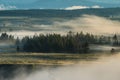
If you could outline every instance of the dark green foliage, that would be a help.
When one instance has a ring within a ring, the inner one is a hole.
[[[35,36],[31,38],[28,37],[26,40],[24,37],[22,41],[24,42],[23,50],[27,52],[54,52],[59,53],[63,52],[72,53],[80,53],[84,52],[85,53],[89,51],[89,44],[87,38],[88,38],[87,35],[82,34],[80,33],[74,34],[71,32],[70,31],[67,35],[63,36],[62,36],[59,34],[50,34],[44,35],[42,34],[38,36]]]
[[[35,35],[34,37],[26,37],[22,39],[23,49],[23,51],[28,52],[40,52],[53,53],[51,52],[60,53],[86,53],[90,51],[89,49],[89,45],[91,44],[100,45],[112,45],[114,44],[119,46],[119,42],[117,36],[118,35],[114,35],[113,37],[100,35],[98,36],[87,33],[85,34],[82,32],[78,33],[74,33],[70,31],[69,33],[68,31],[68,34],[63,36],[59,34],[49,34],[45,35],[41,34],[38,36]]]
[[[10,35],[9,35],[6,33],[2,33],[0,37],[0,40],[4,40],[2,41],[9,40],[14,40],[14,36]]]
[[[49,34],[45,35],[41,34],[39,35],[35,35],[32,37],[27,37],[29,36],[22,38],[22,40],[18,38],[16,39],[14,39],[14,36],[10,35],[9,35],[6,33],[2,33],[0,37],[0,41],[9,41],[16,42],[15,47],[16,45],[16,51],[21,52],[37,52],[52,53],[52,52],[55,53],[87,53],[91,50],[89,50],[89,46],[92,44],[99,45],[107,45],[116,46],[120,46],[119,37],[119,36],[115,34],[113,37],[100,35],[99,36],[90,34],[88,33],[84,34],[83,32],[78,33],[74,33],[71,31],[69,31],[67,35],[53,34]]]

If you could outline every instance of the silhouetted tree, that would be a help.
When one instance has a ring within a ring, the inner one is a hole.
[[[113,37],[113,45],[116,46],[118,45],[118,39],[116,33]]]

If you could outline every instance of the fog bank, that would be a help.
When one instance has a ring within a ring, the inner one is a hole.
[[[102,57],[98,60],[97,61],[87,62],[81,63],[74,65],[64,67],[50,68],[46,68],[42,70],[40,70],[29,75],[25,75],[24,73],[20,75],[19,73],[18,76],[14,79],[11,80],[120,80],[120,75],[119,77],[120,71],[120,62],[119,64],[120,58],[120,54],[118,54],[110,57]]]
[[[120,33],[120,23],[119,21],[111,20],[106,18],[93,15],[82,15],[84,16],[80,17],[68,20],[68,19],[61,18],[61,20],[59,21],[55,20],[51,20],[53,21],[52,24],[36,24],[38,23],[34,24],[31,24],[31,26],[26,28],[28,28],[28,30],[20,30],[8,32],[10,34],[17,36],[33,36],[35,34],[44,33],[42,34],[53,33],[65,34],[69,31],[77,32],[81,32],[81,31],[90,33],[95,34],[111,34]],[[38,31],[33,31],[36,30]],[[27,22],[26,24],[28,24]],[[30,27],[30,31],[29,29]],[[49,23],[49,20],[48,21]]]

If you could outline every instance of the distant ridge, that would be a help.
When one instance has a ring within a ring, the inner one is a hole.
[[[71,10],[67,10],[57,9],[59,10],[55,9],[37,9],[23,10],[1,10],[0,12],[0,16],[4,17],[4,16],[8,17],[7,16],[19,17],[17,16],[21,17],[19,16],[26,17],[32,17],[43,18],[58,17],[69,17],[67,18],[71,17],[70,18],[74,17],[78,17],[84,14],[93,15],[102,16],[103,17],[107,17],[116,15],[120,15],[120,8],[103,8],[95,9],[89,8],[91,9],[85,9]]]

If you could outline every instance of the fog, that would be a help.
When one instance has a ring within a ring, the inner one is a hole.
[[[84,16],[75,19],[60,23],[61,22],[54,22],[54,26],[57,26],[54,28],[59,28],[57,27],[62,28],[64,28],[64,26],[68,29],[76,32],[80,32],[80,31],[92,33],[99,34],[109,34],[120,33],[120,22],[119,21],[115,21],[102,17],[100,17],[92,15],[82,15]]]
[[[120,71],[120,55],[119,53],[117,54],[112,56],[106,57],[103,56],[101,57],[96,61],[80,61],[80,63],[77,63],[73,65],[64,66],[54,67],[56,68],[46,67],[37,71],[31,72],[33,73],[28,74],[23,70],[17,72],[15,76],[17,76],[14,78],[10,80],[120,80],[120,75],[119,77]],[[78,32],[84,31],[82,32],[88,32],[94,34],[106,34],[104,35],[111,34],[120,33],[120,22],[115,20],[116,21],[112,20],[106,18],[93,15],[82,15],[84,16],[68,20],[66,19],[64,19],[60,21],[53,21],[53,23],[51,24],[37,24],[31,25],[33,29],[38,29],[38,31],[30,31],[29,29],[27,30],[21,30],[6,32],[9,34],[11,34],[15,36],[15,37],[20,36],[18,37],[28,36],[32,36],[35,34],[44,33],[42,34],[53,33],[65,34],[69,31]],[[102,47],[100,46],[99,46],[98,49]],[[104,49],[106,49],[105,46]],[[107,48],[108,50],[108,47]],[[110,48],[111,50],[111,47]]]
[[[53,33],[66,34],[67,32],[71,30],[71,31],[76,32],[81,32],[79,31],[88,32],[94,34],[111,34],[120,33],[120,22],[116,20],[111,20],[104,17],[101,17],[93,15],[82,15],[84,16],[80,17],[68,20],[69,19],[63,19],[62,17],[62,21],[60,18],[60,21],[54,20],[53,21],[51,24],[31,24],[32,28],[31,26],[30,29],[36,30],[34,29],[38,30],[36,31],[29,30],[29,28],[27,25],[28,30],[20,30],[9,32],[7,33],[17,36],[33,36],[35,34],[44,33],[42,34]],[[49,20],[48,21],[49,23]]]
[[[119,77],[120,71],[120,62],[119,64],[120,58],[120,54],[116,54],[116,55],[108,57],[101,57],[99,60],[90,62],[91,61],[83,62],[79,63],[75,65],[65,66],[53,68],[45,68],[41,70],[39,70],[28,75],[23,73],[21,74],[19,74],[16,76],[17,77],[11,80],[120,80],[120,75]]]

